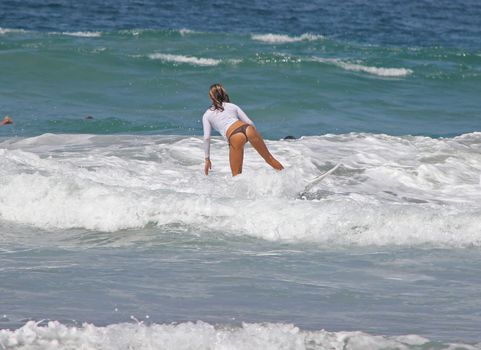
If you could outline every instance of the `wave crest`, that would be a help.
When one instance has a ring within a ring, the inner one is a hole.
[[[0,347],[8,349],[38,349],[52,346],[56,349],[73,349],[128,348],[133,350],[149,348],[176,349],[250,349],[331,349],[335,350],[365,348],[375,349],[395,349],[446,348],[481,349],[481,344],[472,345],[464,344],[445,344],[434,342],[417,335],[391,336],[376,336],[358,331],[351,332],[305,331],[291,324],[273,323],[244,323],[240,326],[214,326],[201,321],[176,324],[155,324],[145,325],[141,322],[136,324],[122,323],[99,327],[86,323],[79,327],[67,326],[57,321],[50,321],[44,327],[33,321],[29,321],[22,327],[16,330],[0,330]]]
[[[187,64],[197,66],[216,66],[224,63],[231,64],[238,64],[243,61],[239,59],[230,59],[224,60],[218,59],[197,57],[193,56],[179,55],[158,53],[148,54],[147,57],[152,60],[159,60],[165,62],[170,62],[176,64]]]
[[[75,32],[62,32],[61,34],[63,35],[79,37],[101,37],[102,33],[98,31],[94,32],[86,31],[79,31]]]
[[[22,29],[8,28],[4,28],[0,27],[0,35],[10,34],[11,33],[15,34],[22,33],[26,33],[27,31]]]
[[[299,42],[306,41],[314,41],[321,40],[324,38],[322,35],[318,35],[309,33],[305,33],[299,36],[292,36],[280,34],[274,34],[268,33],[270,34],[252,34],[251,37],[254,40],[274,44],[279,44]]]
[[[339,59],[327,58],[313,57],[312,59],[317,62],[324,63],[332,64],[346,70],[359,72],[363,72],[379,76],[388,77],[402,77],[407,76],[413,73],[412,69],[402,68],[388,68],[382,67],[368,66],[356,63],[352,63],[344,61]]]
[[[48,135],[2,143],[0,151],[0,215],[2,220],[48,229],[86,228],[91,230],[108,231],[146,227],[150,222],[160,226],[178,224],[231,235],[247,235],[269,240],[307,241],[338,245],[388,245],[481,246],[481,193],[479,189],[481,166],[480,132],[449,139],[433,139],[425,137],[395,137],[384,135],[362,134],[331,135],[304,138],[295,142],[270,141],[269,146],[288,167],[285,171],[275,174],[251,148],[245,151],[249,160],[242,175],[231,179],[227,157],[214,158],[215,170],[207,179],[201,172],[202,160],[201,140],[197,138],[169,137],[137,137],[133,140],[126,136]],[[333,174],[314,187],[302,201],[300,196],[309,180],[332,166],[332,159],[344,164]],[[221,155],[225,145],[222,140],[214,138],[211,147]]]
[[[155,53],[153,54],[149,54],[148,57],[153,60],[160,60],[166,62],[171,62],[179,64],[188,64],[198,66],[216,66],[222,63],[222,60],[215,59],[209,58],[202,58],[191,56],[177,55],[171,54]]]

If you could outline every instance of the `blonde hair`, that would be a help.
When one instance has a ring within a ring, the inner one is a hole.
[[[224,88],[220,83],[216,83],[216,84],[211,85],[209,91],[209,97],[211,98],[212,102],[212,106],[213,110],[219,110],[223,111],[225,109],[222,105],[223,102],[230,102],[230,100],[229,96]]]

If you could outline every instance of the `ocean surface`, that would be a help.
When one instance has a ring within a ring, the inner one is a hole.
[[[33,1],[0,0],[0,117],[10,114],[15,124],[0,127],[0,349],[481,349],[481,60],[481,4],[477,1],[289,1],[166,1],[114,0],[73,2],[64,0]],[[248,146],[242,175],[231,178],[226,143],[219,135],[212,140],[213,171],[204,177],[201,116],[209,106],[208,89],[213,82],[222,82],[233,100],[253,119],[273,154],[287,167],[276,173]],[[339,169],[306,192],[309,181],[340,162]]]

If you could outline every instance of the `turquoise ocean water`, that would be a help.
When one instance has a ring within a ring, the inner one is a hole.
[[[0,127],[0,349],[254,349],[479,349],[481,316],[481,204],[481,6],[475,1],[413,1],[281,2],[119,1],[30,1],[2,0],[0,4],[0,115],[11,115],[15,124]],[[213,173],[204,177],[201,116],[209,105],[208,86],[222,81],[235,104],[240,105],[253,120],[286,170],[276,174],[248,146],[243,175],[233,179],[229,172],[226,143],[219,136],[212,141]],[[311,179],[340,162],[340,169],[306,193],[302,192]],[[283,140],[288,134],[298,139]]]
[[[31,136],[47,132],[60,133],[114,133],[199,135],[202,131],[199,119],[209,104],[206,91],[212,82],[221,81],[228,89],[233,99],[251,114],[267,137],[275,139],[288,135],[303,136],[330,133],[367,132],[400,135],[453,136],[479,130],[481,62],[480,50],[473,51],[462,48],[385,46],[345,41],[310,33],[297,35],[275,34],[248,34],[162,29],[143,29],[73,32],[45,32],[2,29],[1,55],[2,83],[2,113],[12,115],[17,122],[15,127],[0,132],[5,136]],[[94,120],[84,120],[87,115],[94,116]]]

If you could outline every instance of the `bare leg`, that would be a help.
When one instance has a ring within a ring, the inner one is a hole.
[[[284,169],[281,163],[275,159],[269,151],[262,137],[255,127],[249,126],[246,130],[248,140],[265,161],[275,169],[280,170]]]
[[[245,136],[241,133],[238,133],[231,136],[229,140],[230,145],[229,148],[229,158],[232,175],[235,176],[241,173],[242,171],[244,152],[244,146],[247,141]]]

